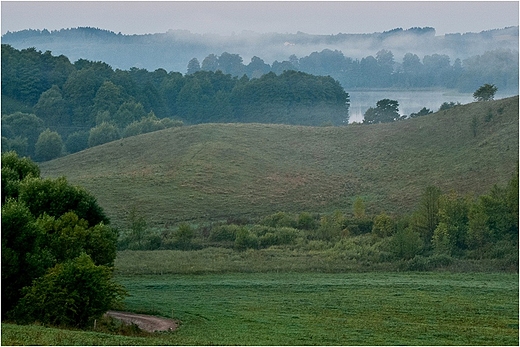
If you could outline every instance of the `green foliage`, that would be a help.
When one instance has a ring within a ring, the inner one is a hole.
[[[284,212],[278,212],[274,214],[266,217],[259,223],[263,225],[275,228],[278,227],[289,227],[293,228],[297,226],[297,221],[292,217],[288,214]]]
[[[399,104],[397,100],[384,99],[380,100],[376,103],[376,108],[371,107],[365,112],[363,122],[364,124],[368,124],[387,123],[396,121],[400,119],[399,110]]]
[[[413,222],[413,226],[420,234],[426,244],[429,245],[431,241],[434,232],[439,222],[439,200],[441,195],[441,191],[438,187],[432,186],[427,186],[421,197],[418,209]]]
[[[307,212],[303,212],[298,215],[298,219],[296,224],[296,228],[298,229],[305,230],[313,230],[317,229],[318,225],[318,224],[317,220],[309,213]]]
[[[445,102],[440,106],[438,111],[444,111],[452,108],[456,106],[460,106],[461,105],[458,101],[457,103],[453,102]]]
[[[319,226],[316,231],[311,231],[309,235],[311,239],[318,239],[328,241],[336,240],[344,235],[344,230],[345,216],[339,210],[335,210],[333,213],[324,215],[320,218]]]
[[[494,96],[498,89],[495,85],[486,83],[477,89],[473,94],[474,99],[477,101],[486,101],[493,100]]]
[[[391,250],[395,256],[401,259],[411,259],[417,255],[422,251],[423,246],[423,242],[418,232],[413,231],[411,227],[408,227],[397,231],[393,236],[391,240]]]
[[[80,187],[69,185],[66,179],[63,177],[56,179],[43,179],[31,177],[22,181],[20,185],[19,199],[25,202],[33,215],[39,216],[45,213],[53,217],[58,217],[67,212],[73,211],[77,214],[79,218],[87,220],[90,225],[95,225],[101,222],[108,224],[109,220],[101,208],[97,203],[96,198],[84,189]]]
[[[252,233],[246,228],[245,227],[241,227],[237,230],[234,244],[234,248],[239,251],[244,251],[247,249],[251,248],[255,249],[258,248],[259,243],[258,242],[258,237]]]
[[[173,121],[169,122],[163,122],[163,120],[159,120],[152,111],[148,116],[138,121],[134,121],[125,128],[123,133],[123,137],[128,137],[160,130],[165,129],[166,127],[165,123],[172,125]]]
[[[58,264],[52,268],[43,276],[35,280],[32,286],[24,289],[22,298],[16,308],[17,313],[25,322],[35,321],[56,326],[70,326],[84,328],[91,325],[95,319],[100,318],[106,311],[120,302],[127,292],[112,280],[111,270],[104,266],[96,266],[87,254],[82,253],[77,257]]]
[[[23,139],[27,139],[27,154],[33,157],[35,149],[35,145],[38,139],[39,135],[44,129],[44,122],[34,114],[30,114],[17,112],[9,115],[2,115],[2,120],[1,124],[2,136],[11,139],[19,138]],[[25,153],[18,153],[22,155]]]
[[[38,166],[26,158],[18,158],[14,152],[2,153],[2,313],[13,319],[30,322],[36,320],[44,323],[77,326],[83,327],[87,321],[100,315],[113,303],[115,297],[121,296],[123,292],[111,282],[111,271],[108,267],[113,266],[116,255],[117,231],[105,225],[108,219],[94,197],[81,188],[69,185],[65,178],[53,179],[40,179]],[[45,277],[45,272],[54,266]],[[94,297],[103,294],[106,298]]]
[[[91,147],[97,146],[106,143],[120,139],[119,131],[115,126],[105,122],[104,122],[99,125],[91,129],[88,140],[88,146]]]
[[[353,212],[354,218],[359,219],[365,218],[366,209],[365,204],[362,198],[361,197],[357,197],[353,204]]]
[[[187,223],[183,223],[174,231],[173,235],[176,247],[181,249],[186,250],[191,248],[191,244],[194,237],[194,231],[192,227],[188,224]]]
[[[395,223],[393,218],[384,212],[374,217],[374,220],[372,229],[372,233],[380,237],[387,237],[393,235],[395,231]]]
[[[67,151],[72,154],[88,148],[88,144],[90,133],[91,132],[85,131],[80,131],[72,133],[68,136],[65,145]]]
[[[223,225],[212,228],[209,235],[209,240],[212,241],[218,242],[225,241],[235,241],[237,234],[238,230],[242,228],[241,227],[231,224],[233,225]]]
[[[47,129],[40,134],[35,146],[35,158],[38,160],[45,161],[54,159],[62,155],[63,149],[63,142],[60,135],[56,132],[50,131],[50,129]]]

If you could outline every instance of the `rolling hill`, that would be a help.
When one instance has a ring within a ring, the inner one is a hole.
[[[365,200],[368,212],[406,213],[415,208],[422,192],[429,185],[436,185],[446,192],[452,189],[460,193],[473,195],[486,193],[494,184],[503,184],[508,181],[518,164],[519,109],[518,96],[495,101],[472,103],[429,115],[395,123],[338,127],[314,127],[256,124],[207,124],[169,129],[119,140],[40,164],[43,177],[66,176],[71,183],[83,186],[93,193],[116,225],[124,224],[127,212],[135,208],[151,225],[168,224],[184,221],[216,220],[231,217],[258,217],[278,211],[295,212],[325,212],[337,209],[350,212],[353,200],[359,195]]]

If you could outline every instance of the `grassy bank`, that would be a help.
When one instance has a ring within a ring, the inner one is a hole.
[[[165,130],[120,140],[41,164],[42,176],[47,177],[66,176],[70,182],[83,186],[93,193],[116,225],[127,222],[128,212],[135,208],[151,224],[165,225],[190,220],[217,220],[232,217],[261,217],[278,211],[295,212],[329,212],[335,209],[347,210],[358,195],[366,202],[368,213],[404,213],[415,207],[425,187],[435,185],[445,191],[454,190],[462,194],[478,195],[488,191],[495,184],[504,184],[515,170],[518,159],[518,96],[501,100],[468,104],[426,116],[391,124],[353,125],[342,127],[314,127],[250,124],[208,124]]]

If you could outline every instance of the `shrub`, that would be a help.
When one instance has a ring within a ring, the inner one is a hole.
[[[66,150],[70,153],[75,153],[85,149],[88,148],[88,142],[90,133],[87,131],[79,131],[73,133],[68,136],[65,145]]]
[[[235,225],[231,224],[233,225],[224,225],[215,227],[211,229],[209,236],[209,240],[217,242],[222,241],[235,241],[237,233],[237,232],[240,228],[239,226]]]
[[[91,129],[88,141],[88,147],[92,147],[113,141],[118,140],[120,137],[118,130],[115,126],[105,122],[96,127]]]
[[[45,129],[39,136],[37,141],[35,145],[35,156],[38,160],[45,161],[51,160],[61,156],[63,149],[63,142],[61,136],[56,132],[50,131],[50,129]]]
[[[394,220],[389,216],[385,213],[383,212],[374,218],[373,226],[372,231],[374,234],[380,237],[386,237],[390,236],[394,233],[395,225]]]
[[[276,228],[277,227],[288,227],[295,228],[297,225],[297,221],[285,212],[278,212],[276,213],[271,215],[264,218],[259,224],[263,225]]]
[[[434,270],[441,267],[445,267],[450,265],[453,263],[453,259],[451,256],[444,254],[434,255],[429,257],[425,257],[420,255],[418,255],[404,263],[404,269],[410,271],[429,271]]]
[[[410,259],[417,255],[421,251],[423,247],[423,243],[421,238],[418,232],[414,232],[410,227],[404,229],[397,232],[392,238],[390,242],[390,249],[393,254],[397,257],[403,259]]]
[[[46,275],[37,279],[31,287],[26,287],[23,292],[24,296],[15,309],[15,314],[21,316],[24,321],[36,321],[57,326],[72,326],[84,328],[90,325],[93,320],[99,318],[109,309],[121,301],[126,294],[125,290],[119,285],[112,281],[111,269],[104,266],[96,266],[86,253],[82,253],[79,257],[57,265],[49,270]]]
[[[243,251],[249,248],[253,248],[254,249],[258,248],[258,238],[248,230],[244,227],[242,227],[237,230],[236,235],[235,244],[234,242],[234,247],[236,250]]]

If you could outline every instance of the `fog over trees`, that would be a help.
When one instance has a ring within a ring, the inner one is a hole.
[[[448,60],[452,69],[467,66],[469,70],[485,71],[489,76],[490,72],[481,69],[481,64],[491,65],[496,53],[489,56],[485,52],[511,52],[518,60],[518,26],[499,29],[494,29],[476,33],[456,33],[437,36],[433,27],[402,29],[398,28],[383,32],[360,34],[313,35],[300,32],[293,34],[243,32],[237,35],[227,36],[208,34],[200,35],[181,30],[171,30],[166,33],[139,35],[124,35],[96,28],[77,28],[54,31],[42,30],[27,30],[5,33],[1,41],[18,49],[33,47],[44,52],[48,50],[57,55],[64,55],[73,61],[84,59],[105,62],[114,68],[127,69],[134,67],[154,70],[161,68],[167,71],[187,72],[188,62],[195,58],[203,70],[213,70],[216,57],[229,52],[230,63],[239,54],[243,64],[255,66],[256,76],[263,71],[268,72],[265,63],[272,67],[270,71],[278,73],[290,68],[296,61],[302,65],[299,70],[315,74],[330,74],[341,82],[344,87],[358,86],[363,87],[376,81],[364,82],[365,86],[354,82],[345,83],[339,75],[351,72],[347,67],[353,68],[352,64],[360,65],[357,71],[363,74],[367,68],[372,71],[371,76],[375,76],[377,72],[371,69],[376,62],[388,69],[393,65],[394,71],[416,72],[417,59],[427,69],[439,67],[446,68]],[[472,92],[478,86],[488,82],[495,83],[501,91],[505,87],[496,81],[480,81],[467,89]],[[414,75],[414,79],[400,80],[401,84],[417,85],[421,76]],[[437,82],[445,76],[441,74],[436,77]],[[337,71],[338,64],[344,66],[343,70]],[[430,84],[436,81],[423,81],[422,84]],[[394,56],[390,60],[389,51]]]

